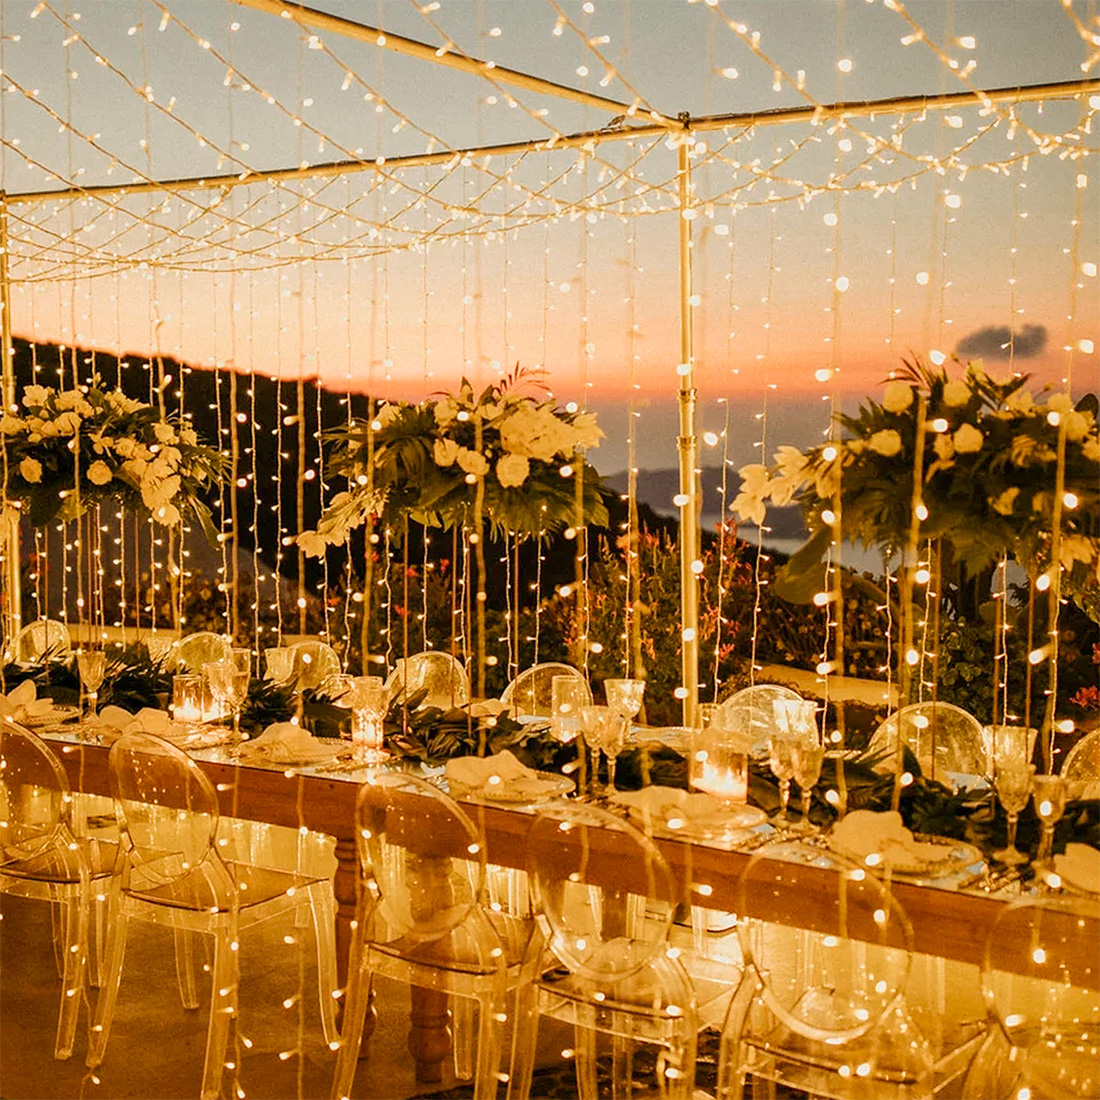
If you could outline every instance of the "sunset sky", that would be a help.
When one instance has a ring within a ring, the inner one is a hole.
[[[484,383],[519,363],[544,369],[556,395],[596,407],[610,437],[595,460],[607,472],[624,466],[627,402],[634,402],[643,467],[674,462],[679,320],[674,148],[649,138],[574,149],[215,191],[10,205],[13,326],[17,335],[143,354],[157,350],[186,360],[416,399],[465,375]],[[701,133],[693,156],[696,366],[701,428],[720,431],[729,408],[736,456],[751,455],[766,406],[768,443],[807,443],[827,425],[830,404],[871,393],[902,356],[965,348],[999,368],[1033,371],[1042,383],[1070,377],[1075,392],[1099,389],[1100,180],[1096,171],[1100,91],[1080,98],[985,112],[973,107],[814,126],[805,122]],[[191,177],[537,139],[608,126],[611,112],[459,73],[222,0],[4,1],[3,189],[10,195],[149,179]],[[692,116],[1085,79],[1098,76],[1095,4],[1046,0],[967,0],[901,3],[813,0],[573,2],[444,0],[437,5],[316,0],[315,7],[627,103]],[[1017,333],[1014,359],[1001,347],[1008,330]]]

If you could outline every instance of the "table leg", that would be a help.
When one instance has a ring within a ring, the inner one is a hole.
[[[444,992],[411,986],[411,1020],[408,1048],[416,1063],[416,1080],[421,1083],[439,1083],[443,1078],[443,1064],[451,1050],[451,1034],[448,1025],[448,995]]]
[[[335,850],[337,865],[334,880],[334,893],[336,904],[336,926],[335,930],[338,980],[340,987],[346,989],[347,985],[353,932],[352,927],[356,914],[360,878],[355,838],[337,836]],[[373,989],[371,989],[369,1006],[364,1022],[360,1054],[361,1059],[367,1057],[369,1049],[369,1040],[376,1026]],[[343,1003],[341,999],[340,1005],[342,1013]]]

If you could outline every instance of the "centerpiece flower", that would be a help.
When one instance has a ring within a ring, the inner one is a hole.
[[[782,447],[772,467],[756,464],[741,469],[742,489],[732,506],[746,521],[762,522],[766,501],[800,504],[810,539],[788,562],[785,581],[791,590],[819,590],[822,564],[839,520],[841,535],[890,555],[908,547],[916,511],[918,539],[938,539],[949,557],[970,577],[987,570],[1007,554],[1036,577],[1052,569],[1053,532],[1057,522],[1062,594],[1075,598],[1093,618],[1100,618],[1100,448],[1094,399],[1086,398],[1075,407],[1067,393],[1029,392],[1027,375],[995,380],[977,363],[968,364],[961,379],[917,361],[906,364],[886,388],[881,402],[867,401],[856,414],[837,417],[846,435],[805,452]],[[1061,500],[1056,499],[1061,463]]]
[[[358,420],[325,434],[332,445],[327,472],[350,479],[351,487],[333,497],[314,530],[301,533],[297,542],[308,554],[320,556],[328,545],[344,544],[350,532],[373,514],[397,529],[404,518],[445,529],[482,520],[495,532],[525,538],[546,534],[570,524],[606,523],[607,512],[600,495],[600,476],[583,455],[604,437],[593,414],[557,407],[552,399],[539,399],[519,390],[527,375],[521,371],[477,394],[465,378],[456,394],[437,394],[418,404],[399,402],[383,404],[372,421]],[[582,478],[580,517],[575,479]]]
[[[162,525],[176,525],[186,513],[199,522],[212,542],[217,539],[202,493],[222,476],[224,459],[216,449],[201,444],[194,429],[174,415],[163,415],[157,408],[127,396],[120,389],[108,390],[97,377],[89,385],[63,391],[35,384],[24,388],[19,409],[6,410],[0,418],[4,502],[25,510],[32,525],[40,528],[55,519],[73,520],[95,505],[112,499],[145,512]]]

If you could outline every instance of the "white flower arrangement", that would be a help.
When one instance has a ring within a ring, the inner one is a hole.
[[[222,476],[224,461],[219,452],[200,443],[194,429],[174,417],[165,417],[149,404],[128,397],[120,390],[105,390],[98,378],[89,385],[63,391],[35,384],[23,388],[20,405],[0,416],[0,446],[7,476],[3,482],[4,502],[26,512],[33,526],[42,526],[55,519],[72,520],[96,503],[114,498],[148,513],[161,525],[177,525],[185,512],[197,519],[212,540],[215,536],[202,493]]]
[[[517,389],[527,378],[519,372],[499,384],[490,386],[477,396],[465,378],[456,394],[443,394],[420,403],[384,403],[371,422],[359,421],[327,434],[333,446],[327,472],[348,477],[352,487],[336,495],[322,515],[315,531],[302,532],[296,540],[307,554],[321,556],[328,545],[344,544],[350,532],[374,513],[392,526],[405,516],[428,526],[448,527],[473,521],[475,509],[480,506],[483,519],[496,531],[529,538],[570,524],[606,522],[607,512],[599,493],[600,477],[583,456],[604,437],[593,414],[561,409],[551,400],[539,400]],[[583,477],[583,516],[577,517],[575,479]]]

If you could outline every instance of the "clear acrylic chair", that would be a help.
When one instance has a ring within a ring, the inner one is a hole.
[[[72,656],[72,646],[70,634],[66,625],[60,621],[49,619],[40,619],[23,626],[14,636],[5,650],[4,660],[22,663],[31,663],[40,659],[48,653],[57,658],[67,658]]]
[[[1059,773],[1068,781],[1083,784],[1083,797],[1096,798],[1100,793],[1100,728],[1083,735],[1067,753]]]
[[[422,705],[436,707],[447,710],[467,704],[470,700],[469,678],[461,662],[451,655],[441,651],[424,651],[405,658],[399,658],[386,682],[386,692],[391,699],[400,696],[409,697],[426,690]]]
[[[298,691],[318,689],[330,676],[339,675],[342,671],[339,658],[335,650],[326,643],[314,640],[306,640],[295,643],[289,647],[292,653],[293,669],[291,683]]]
[[[527,862],[537,922],[545,939],[533,941],[531,951],[536,979],[522,989],[513,1042],[510,1096],[523,1100],[529,1095],[540,1017],[547,1016],[574,1025],[578,1096],[597,1097],[596,1051],[598,1035],[609,1037],[612,1049],[612,1094],[616,1097],[630,1094],[634,1047],[639,1042],[656,1047],[657,1089],[671,1100],[692,1097],[699,1021],[697,993],[680,951],[669,943],[678,891],[666,861],[651,840],[620,818],[592,806],[562,802],[541,809],[527,838]]]
[[[74,836],[71,825],[72,799],[64,770],[45,743],[33,733],[4,718],[0,720],[0,892],[50,902],[60,913],[55,940],[59,950],[63,984],[54,1057],[66,1060],[72,1053],[79,1013],[85,994],[85,978],[89,955],[89,928],[97,897],[105,897],[105,882],[112,872],[119,847],[104,840]]]
[[[775,684],[758,684],[739,690],[721,703],[712,719],[712,724],[721,725],[726,720],[732,720],[740,708],[750,707],[750,726],[753,739],[753,754],[767,753],[768,739],[775,731],[774,703],[778,700],[802,702],[804,698],[791,688]]]
[[[196,632],[173,642],[169,648],[166,665],[170,669],[184,670],[197,674],[203,674],[203,664],[232,660],[232,646],[228,639],[212,632]]]
[[[108,759],[109,778],[122,834],[120,857],[110,889],[106,975],[96,1008],[87,1062],[92,1068],[103,1062],[119,992],[129,921],[136,920],[171,928],[175,934],[177,968],[186,1008],[198,1008],[198,997],[190,967],[190,951],[179,949],[195,932],[212,936],[211,1001],[201,1092],[203,1099],[219,1097],[231,1021],[236,1017],[238,997],[238,937],[247,927],[307,907],[312,913],[317,950],[321,1013],[326,1042],[337,1043],[334,902],[330,881],[222,858],[217,841],[218,797],[210,780],[184,751],[151,734],[124,734],[112,747]]]
[[[518,675],[504,690],[500,699],[516,718],[529,717],[549,718],[552,713],[552,682],[555,677],[572,676],[584,681],[584,674],[573,666],[558,662],[547,662],[533,666]],[[587,703],[591,705],[592,699],[589,689]]]
[[[522,968],[532,924],[492,910],[484,903],[485,853],[481,833],[456,801],[434,786],[412,775],[379,770],[361,787],[357,808],[357,845],[365,883],[360,895],[350,959],[343,1034],[332,1089],[333,1098],[350,1097],[374,975],[474,1002],[479,1012],[473,1092],[476,1100],[490,1100],[496,1094],[502,1050],[502,1025],[507,1019],[506,998],[532,977]]]
[[[891,761],[901,743],[913,751],[925,776],[943,780],[953,775],[982,776],[988,773],[988,757],[982,726],[974,716],[952,704],[941,702],[922,702],[909,705],[889,716],[877,727],[868,745],[868,752],[887,753]]]
[[[738,882],[737,905],[744,971],[723,1030],[719,1059],[718,1097],[722,1100],[735,1100],[743,1095],[747,1075],[752,1075],[754,1095],[774,1096],[779,1085],[816,1095],[857,1100],[912,1100],[933,1095],[933,1053],[907,1009],[905,995],[911,962],[911,925],[886,886],[857,864],[834,855],[821,854],[815,866],[782,858],[781,848],[772,853],[752,856]]]
[[[1070,1097],[1091,1100],[1100,1095],[1100,955],[1095,930],[1100,914],[1100,901],[1094,899],[1045,896],[1019,899],[1000,911],[986,938],[982,970],[982,990],[990,1020],[986,1039],[967,1071],[962,1094],[965,1100],[1063,1100]]]

